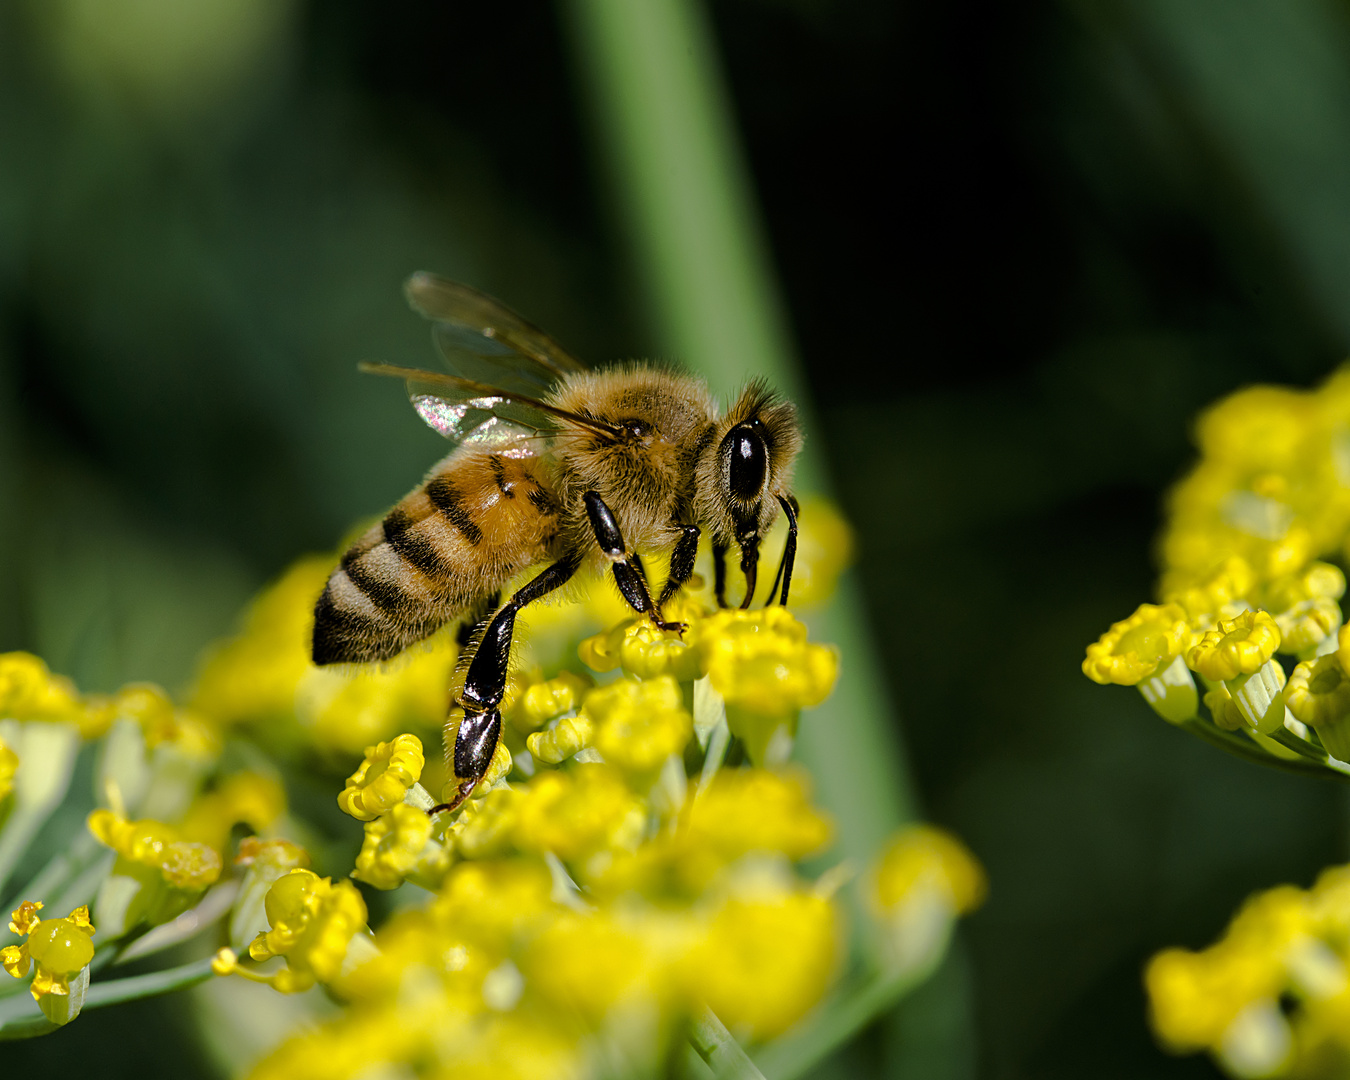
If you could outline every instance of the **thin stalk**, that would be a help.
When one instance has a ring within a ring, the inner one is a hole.
[[[771,1043],[755,1054],[755,1060],[765,1076],[776,1080],[794,1080],[807,1074],[836,1048],[847,1043],[873,1020],[893,1007],[912,989],[931,975],[931,968],[878,976],[846,993],[836,996],[811,1017],[803,1028]]]
[[[687,1035],[689,1042],[718,1078],[722,1080],[764,1080],[763,1074],[717,1016],[704,1006],[692,1019]]]
[[[84,1010],[150,997],[190,987],[212,978],[212,957],[158,972],[90,985],[85,997]],[[46,1033],[54,1028],[30,996],[25,995],[0,1001],[0,1040],[29,1037]]]

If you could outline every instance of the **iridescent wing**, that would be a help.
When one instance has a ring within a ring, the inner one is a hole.
[[[453,375],[381,364],[362,363],[359,368],[365,372],[404,379],[415,410],[426,423],[445,437],[460,443],[490,446],[510,456],[532,456],[542,451],[546,441],[564,424],[572,424],[611,436],[620,436],[619,430],[594,418],[566,411],[509,388],[489,385]]]
[[[405,293],[413,308],[435,323],[434,340],[451,373],[463,379],[535,397],[545,395],[560,378],[585,368],[553,339],[494,298],[471,287],[423,272],[412,275],[405,284]]]

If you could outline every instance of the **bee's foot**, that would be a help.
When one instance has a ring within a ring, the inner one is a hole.
[[[662,631],[673,631],[682,636],[689,626],[686,623],[677,621],[664,621],[658,614],[653,613],[651,617],[654,624]]]
[[[481,778],[462,781],[458,786],[454,797],[451,801],[438,804],[427,811],[428,816],[434,816],[439,813],[448,811],[452,812],[458,809],[469,796]]]

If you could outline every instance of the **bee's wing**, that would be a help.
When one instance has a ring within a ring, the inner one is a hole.
[[[363,363],[360,370],[404,379],[414,409],[430,427],[453,441],[504,447],[508,445],[513,456],[531,456],[542,451],[548,438],[557,432],[561,424],[569,423],[613,436],[620,434],[616,428],[595,419],[566,411],[509,388],[490,385],[451,375],[389,365]]]
[[[423,272],[412,275],[405,284],[405,293],[414,309],[435,322],[434,339],[452,374],[468,380],[535,397],[546,393],[561,377],[585,368],[553,339],[494,298],[471,287]]]

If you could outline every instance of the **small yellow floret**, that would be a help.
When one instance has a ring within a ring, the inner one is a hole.
[[[632,774],[645,775],[659,769],[670,755],[681,753],[692,734],[692,718],[685,708],[679,685],[671,675],[665,675],[646,681],[622,679],[587,694],[583,708],[596,724],[594,745],[606,761]]]
[[[407,792],[419,779],[425,763],[421,741],[415,735],[403,734],[392,740],[367,748],[362,764],[347,780],[344,789],[338,796],[339,807],[359,821],[371,821],[403,801]]]
[[[581,658],[593,671],[604,672],[620,666],[628,674],[640,679],[648,679],[667,674],[684,681],[695,679],[701,675],[699,654],[677,632],[659,630],[646,615],[624,620],[612,628],[582,642],[577,651]],[[667,611],[666,617],[673,620],[675,616]]]
[[[379,818],[366,824],[363,846],[356,859],[353,877],[383,890],[394,889],[415,872],[420,872],[422,879],[417,883],[431,886],[437,883],[450,864],[450,853],[432,839],[433,821],[425,811],[401,802]]]
[[[76,723],[84,734],[84,709],[73,684],[66,678],[52,674],[40,658],[25,652],[0,653],[0,719],[71,721]]]
[[[219,878],[223,865],[220,854],[206,844],[181,840],[178,830],[166,824],[151,820],[130,821],[106,809],[97,809],[88,816],[88,827],[95,837],[130,862],[157,871],[168,885],[187,892],[201,892]]]
[[[556,765],[593,744],[596,726],[590,716],[582,713],[574,717],[564,717],[551,728],[531,734],[526,741],[527,748],[534,758],[547,764]]]
[[[685,954],[683,966],[692,989],[732,1031],[757,1041],[788,1029],[823,997],[832,980],[839,958],[839,929],[837,913],[827,900],[807,892],[790,891],[730,899],[713,914],[702,940]]]
[[[619,772],[609,765],[594,763],[577,765],[569,772],[545,772],[533,779],[518,806],[514,832],[516,846],[523,851],[551,852],[568,862],[600,849],[630,847],[638,842],[646,823],[646,813],[642,802],[632,794]]]
[[[716,854],[728,862],[752,851],[779,852],[796,861],[823,850],[834,834],[830,821],[810,804],[807,776],[797,771],[779,772],[763,769],[720,769],[707,789],[699,794],[688,814],[686,840],[693,853]]]
[[[835,649],[807,642],[807,628],[780,605],[756,610],[728,609],[717,612],[691,626],[690,635],[704,660],[705,670],[712,684],[730,706],[764,716],[787,717],[822,702],[832,690],[838,675],[839,659]]]
[[[1335,653],[1297,664],[1285,688],[1285,704],[1297,719],[1315,728],[1323,744],[1331,755],[1341,761],[1350,758],[1350,700],[1350,679]]]
[[[14,934],[27,935],[27,941],[19,946],[10,946],[0,951],[0,962],[8,973],[17,978],[25,976],[33,963],[38,968],[29,989],[32,997],[41,1004],[47,995],[66,996],[70,994],[70,979],[81,972],[92,960],[95,951],[91,939],[95,931],[90,921],[87,905],[77,908],[66,918],[40,919],[36,913],[44,906],[39,902],[24,902],[13,913],[8,927]]]
[[[1093,644],[1088,646],[1082,668],[1085,675],[1099,684],[1135,685],[1171,663],[1182,651],[1191,636],[1185,612],[1179,604],[1154,605],[1142,604],[1131,616],[1115,623]]]
[[[1244,611],[1233,620],[1221,622],[1216,630],[1210,631],[1187,653],[1187,664],[1192,670],[1213,681],[1230,680],[1259,671],[1279,648],[1281,641],[1280,631],[1273,617],[1266,611]]]
[[[875,901],[883,911],[893,909],[903,904],[919,890],[935,890],[943,897],[954,913],[964,914],[979,906],[987,891],[987,879],[979,863],[964,845],[949,833],[933,826],[919,825],[903,829],[889,843],[879,859],[874,875]]]
[[[669,970],[679,945],[686,943],[657,918],[619,917],[603,912],[590,915],[567,913],[552,921],[530,945],[524,964],[531,985],[539,990],[555,1008],[579,1012],[589,1023],[600,1026],[614,1010],[649,1003],[661,1004],[679,991],[678,983]]]
[[[556,677],[530,685],[517,697],[515,707],[510,711],[509,718],[521,733],[532,732],[553,720],[578,708],[584,695],[592,686],[590,680],[565,669]]]
[[[1226,686],[1221,683],[1204,695],[1204,703],[1209,710],[1214,723],[1224,730],[1236,731],[1242,728],[1246,721]]]
[[[1210,620],[1229,605],[1245,600],[1256,586],[1256,577],[1250,565],[1240,556],[1230,554],[1216,570],[1198,579],[1173,573],[1164,576],[1162,592],[1165,605],[1180,605],[1191,622],[1202,623]]]
[[[316,982],[329,984],[340,975],[353,938],[366,932],[366,907],[356,887],[345,881],[336,883],[303,869],[296,869],[278,879],[267,893],[265,908],[271,929],[258,934],[249,947],[249,955],[260,962],[275,956],[284,956],[289,968],[274,979],[273,985],[283,993],[306,989]]]

